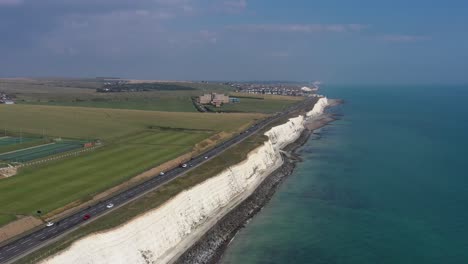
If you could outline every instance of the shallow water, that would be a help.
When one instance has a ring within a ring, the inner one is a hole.
[[[468,87],[326,87],[322,92],[333,98],[344,98],[346,104],[332,110],[343,114],[342,119],[322,129],[316,137],[311,139],[299,150],[304,160],[280,188],[271,201],[236,237],[226,252],[223,263],[400,263],[468,263],[468,174],[465,169],[468,159],[465,153],[468,148]]]

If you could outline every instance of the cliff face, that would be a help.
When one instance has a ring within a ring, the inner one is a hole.
[[[328,98],[324,97],[323,97],[318,100],[313,109],[306,114],[307,117],[311,117],[322,114],[323,113],[325,108],[329,105],[329,101]]]
[[[281,125],[274,127],[265,133],[269,140],[249,154],[246,160],[225,170],[221,173],[179,194],[161,206],[113,230],[91,235],[76,242],[68,249],[43,261],[43,263],[164,263],[171,261],[192,244],[218,219],[243,200],[248,197],[265,178],[283,163],[280,150],[298,138],[304,129],[305,116],[298,116]],[[312,116],[322,113],[326,105],[326,98],[322,98],[306,116]]]

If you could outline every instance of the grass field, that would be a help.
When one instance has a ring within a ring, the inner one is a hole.
[[[42,134],[43,132],[50,137],[57,137],[81,139],[102,139],[107,140],[141,131],[151,126],[158,127],[165,127],[191,129],[201,129],[217,131],[235,131],[249,122],[255,119],[263,118],[265,115],[257,114],[210,114],[165,112],[130,110],[74,107],[41,106],[33,105],[0,105],[0,132],[4,127],[8,130],[17,131],[21,130],[33,134]]]
[[[16,151],[3,154],[0,154],[0,160],[4,161],[15,162],[25,162],[46,157],[49,156],[77,149],[82,148],[85,142],[81,141],[61,141],[63,142],[52,143],[34,147],[30,148],[22,149]]]
[[[157,165],[177,157],[191,150],[196,143],[210,136],[210,132],[190,132],[160,131],[156,130],[139,133],[115,143],[97,150],[88,154],[67,159],[42,166],[25,168],[17,175],[0,181],[0,214],[33,214],[36,210],[41,209],[46,213],[80,199],[86,199],[102,191],[129,179],[133,176]]]
[[[32,79],[0,79],[0,91],[4,91],[15,96],[16,103],[25,104],[50,105],[86,107],[126,109],[160,111],[183,112],[197,112],[191,101],[191,96],[196,96],[208,91],[226,92],[232,90],[229,86],[213,83],[172,82],[168,84],[189,87],[195,89],[191,91],[159,91],[137,92],[109,93],[97,93],[94,89],[102,87],[103,81],[88,79],[53,79],[49,80],[43,79],[36,80]]]
[[[14,215],[10,214],[0,214],[0,227],[16,219],[16,217]]]

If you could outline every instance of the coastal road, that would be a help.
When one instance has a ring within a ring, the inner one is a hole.
[[[195,157],[187,163],[187,168],[176,167],[168,171],[163,175],[155,175],[149,179],[139,184],[99,202],[87,208],[80,210],[73,214],[56,221],[54,225],[50,227],[43,227],[31,233],[12,241],[6,245],[0,247],[0,263],[11,263],[28,254],[55,241],[58,238],[101,216],[127,203],[136,199],[187,172],[223,152],[227,149],[241,142],[267,125],[283,117],[288,114],[305,106],[317,102],[312,98],[308,98],[302,102],[289,108],[282,112],[261,121],[255,124],[242,133],[234,137]],[[84,220],[84,215],[89,215],[90,219]],[[111,208],[106,208],[111,202],[114,206]]]

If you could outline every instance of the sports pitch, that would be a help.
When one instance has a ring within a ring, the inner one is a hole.
[[[0,147],[13,145],[15,144],[19,144],[36,140],[37,139],[31,138],[26,138],[12,137],[6,136],[4,137],[0,137]]]
[[[63,142],[51,143],[29,148],[21,149],[16,151],[0,154],[0,161],[17,162],[27,162],[33,160],[42,158],[53,155],[81,148],[83,147],[84,142],[78,141],[65,141]]]

